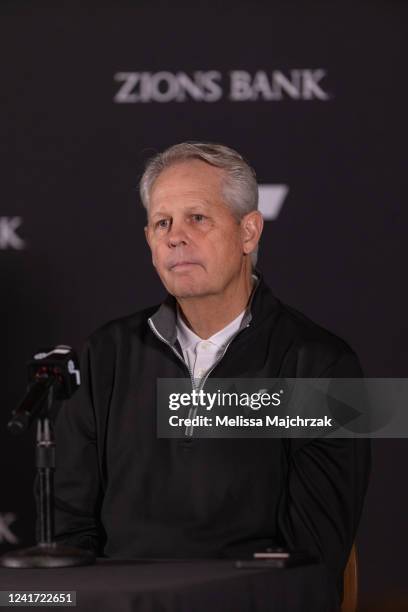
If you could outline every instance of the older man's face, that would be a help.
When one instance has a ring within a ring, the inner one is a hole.
[[[150,206],[148,214],[148,224],[145,230],[147,239],[152,252],[153,263],[162,281],[169,293],[180,298],[196,297],[221,294],[233,279],[244,273],[248,264],[248,257],[244,258],[244,234],[240,223],[238,223],[225,203],[222,192],[222,180],[225,175],[223,170],[209,165],[199,160],[189,160],[174,165],[163,171],[154,183],[150,198]]]

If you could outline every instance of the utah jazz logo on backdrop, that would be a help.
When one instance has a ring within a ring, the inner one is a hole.
[[[22,218],[17,216],[11,217],[0,216],[0,250],[10,249],[21,250],[25,248],[25,243],[23,239],[18,235],[17,230],[21,226],[22,222]]]
[[[0,515],[0,543],[16,544],[18,543],[18,539],[15,534],[11,531],[10,526],[16,519],[16,515],[12,513],[5,513]]]
[[[114,74],[114,79],[119,85],[113,98],[115,103],[185,102],[189,101],[213,103],[225,99],[236,102],[297,100],[313,100],[326,101],[331,98],[324,82],[328,73],[323,69],[293,69],[284,72],[280,70],[267,71],[259,70],[253,73],[243,70],[232,70],[225,74],[216,70],[187,72],[179,71],[174,73],[169,71],[149,72],[145,71],[125,72],[120,71]]]
[[[273,184],[265,184],[263,185],[259,185],[259,199],[258,208],[265,220],[273,220],[277,218],[283,205],[283,203],[289,191],[289,187],[287,185]]]

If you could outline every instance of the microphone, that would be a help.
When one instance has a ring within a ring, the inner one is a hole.
[[[12,412],[12,416],[7,425],[8,430],[14,434],[20,434],[27,430],[36,416],[40,413],[51,392],[56,400],[61,400],[70,398],[80,385],[80,374],[78,360],[75,352],[71,347],[64,345],[59,345],[54,348],[39,350],[27,364],[29,385],[27,393],[17,408]]]

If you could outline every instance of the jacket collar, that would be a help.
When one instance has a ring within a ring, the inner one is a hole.
[[[177,340],[177,310],[176,312],[177,302],[173,295],[168,294],[165,300],[160,306],[158,310],[147,320],[153,332],[168,344],[174,347]],[[248,326],[254,318],[254,320],[263,319],[265,314],[270,311],[264,299],[266,294],[276,302],[278,301],[272,295],[272,293],[265,283],[261,273],[257,269],[253,272],[256,277],[255,283],[244,314],[239,330]]]

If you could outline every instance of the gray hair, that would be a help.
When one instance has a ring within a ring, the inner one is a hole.
[[[162,171],[174,164],[187,160],[198,159],[210,165],[223,169],[226,175],[222,188],[225,200],[235,218],[239,222],[245,214],[258,209],[258,186],[255,171],[238,152],[224,145],[212,143],[192,142],[184,142],[172,146],[161,153],[157,154],[148,161],[140,182],[140,194],[142,203],[147,212],[149,207],[150,194],[154,183]],[[258,246],[251,255],[252,265],[255,266],[257,259]]]

